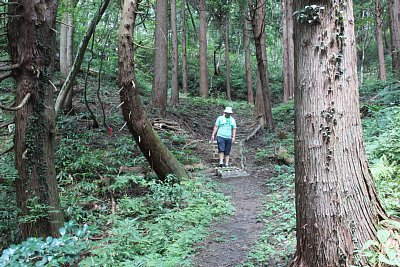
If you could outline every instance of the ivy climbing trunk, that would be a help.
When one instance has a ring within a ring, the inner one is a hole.
[[[123,8],[119,31],[119,77],[121,106],[123,115],[129,129],[132,135],[145,157],[148,161],[160,180],[164,180],[168,174],[172,174],[179,178],[189,178],[188,174],[180,163],[166,147],[154,131],[150,122],[147,118],[142,106],[138,90],[135,84],[134,69],[134,60],[133,39],[132,32],[134,32],[134,25],[136,17],[136,12],[138,1],[134,0],[125,0]]]
[[[368,239],[375,239],[379,220],[386,217],[385,213],[379,202],[372,178],[369,171],[363,141],[361,121],[359,111],[359,104],[356,47],[354,32],[353,4],[351,0],[342,1],[320,0],[315,3],[318,12],[319,6],[324,8],[312,23],[300,20],[294,23],[295,79],[295,177],[297,233],[297,250],[292,266],[358,266],[367,265],[366,259],[357,252]],[[310,4],[308,0],[295,0],[293,10],[303,12],[305,6]]]
[[[30,236],[59,236],[58,230],[63,224],[64,219],[61,210],[56,178],[54,158],[55,116],[53,101],[53,88],[50,83],[53,75],[56,43],[54,30],[57,7],[57,1],[41,0],[34,1],[30,0],[20,0],[17,4],[9,5],[9,13],[8,36],[10,57],[13,64],[21,65],[12,71],[13,76],[16,82],[16,102],[20,103],[27,94],[31,94],[29,101],[16,113],[15,120],[16,128],[14,141],[16,166],[19,175],[15,182],[16,186],[17,204],[20,211],[19,215],[21,238],[25,239]]]

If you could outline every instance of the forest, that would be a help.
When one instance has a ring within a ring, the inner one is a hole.
[[[257,267],[261,266],[328,267],[400,266],[400,0],[70,0],[0,0],[0,204],[0,266],[152,266]]]

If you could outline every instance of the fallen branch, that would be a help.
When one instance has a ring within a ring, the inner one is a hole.
[[[12,151],[14,147],[15,146],[11,146],[10,148],[0,154],[0,157]]]
[[[0,81],[1,81],[12,76],[12,72],[7,72],[1,75],[0,76]]]
[[[8,71],[16,69],[20,67],[20,64],[15,64],[11,65],[5,66],[0,66],[0,71]]]
[[[8,123],[2,124],[0,125],[0,129],[5,128],[14,123],[15,122],[10,122]]]
[[[261,125],[259,124],[255,130],[248,136],[242,141],[245,142],[246,142],[253,138],[261,129]]]
[[[8,107],[0,104],[0,109],[6,110],[9,111],[17,111],[23,107],[27,102],[29,99],[31,95],[29,92],[24,98],[20,104],[16,107]]]
[[[184,145],[181,150],[184,150],[186,147],[195,143],[201,142],[203,140],[193,140],[189,142]]]

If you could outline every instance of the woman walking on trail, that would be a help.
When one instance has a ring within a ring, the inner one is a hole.
[[[218,117],[215,123],[211,138],[211,141],[214,141],[215,135],[217,133],[217,140],[219,156],[219,167],[225,167],[229,166],[229,157],[232,145],[235,141],[236,135],[236,128],[237,128],[235,119],[231,115],[233,112],[231,107],[226,107],[224,111],[224,115]]]

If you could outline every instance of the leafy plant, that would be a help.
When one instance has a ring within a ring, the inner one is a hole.
[[[72,265],[79,257],[82,251],[86,249],[88,241],[87,242],[88,227],[86,224],[81,228],[72,221],[65,223],[63,227],[59,230],[61,237],[57,238],[49,237],[45,239],[41,238],[30,238],[18,245],[12,245],[7,249],[4,250],[0,259],[0,266],[58,266],[67,264]]]
[[[361,253],[368,258],[370,264],[374,266],[400,266],[400,223],[396,221],[390,220],[385,220],[379,223],[379,227],[377,233],[377,240],[368,240],[363,246]]]
[[[297,15],[297,19],[299,22],[304,23],[306,22],[310,24],[316,23],[320,23],[320,16],[322,12],[325,8],[321,6],[315,5],[307,5],[302,9],[294,12],[293,15]]]

